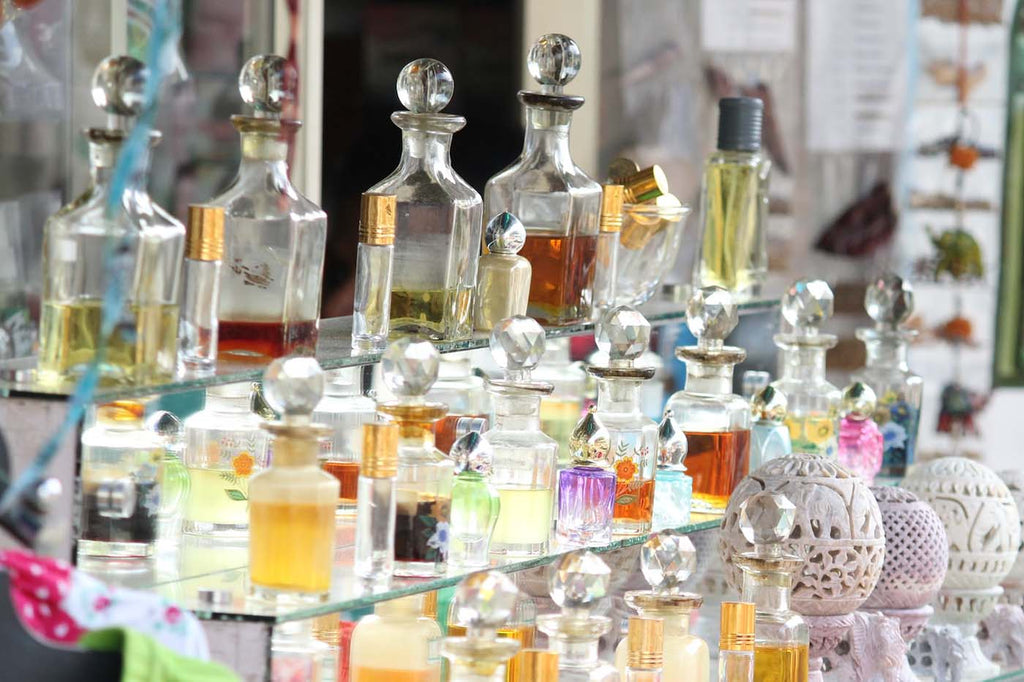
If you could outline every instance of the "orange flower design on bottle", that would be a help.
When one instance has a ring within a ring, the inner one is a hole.
[[[638,472],[638,468],[636,464],[632,459],[627,457],[616,462],[615,467],[617,479],[621,482],[628,482],[634,479]]]
[[[242,477],[247,477],[252,474],[254,467],[255,461],[250,453],[243,451],[232,458],[231,462],[235,475]]]

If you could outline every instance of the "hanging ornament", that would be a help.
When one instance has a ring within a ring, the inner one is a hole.
[[[937,281],[947,276],[958,282],[977,280],[983,277],[984,269],[980,246],[975,238],[963,227],[954,227],[937,234],[926,228],[936,252],[931,275]]]
[[[956,436],[971,435],[975,436],[980,435],[973,418],[987,403],[990,396],[969,390],[955,381],[944,386],[941,393],[939,418],[936,432],[950,434]]]

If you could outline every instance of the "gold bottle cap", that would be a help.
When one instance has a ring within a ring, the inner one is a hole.
[[[188,212],[188,225],[186,233],[186,258],[193,260],[206,261],[218,261],[222,260],[223,248],[224,213],[223,207],[203,205],[190,205]]]
[[[424,599],[421,614],[436,621],[438,613],[438,592],[436,590],[424,593]]]
[[[629,618],[628,633],[628,661],[629,667],[641,669],[659,669],[663,666],[664,624],[662,619],[634,616]]]
[[[392,245],[394,241],[396,208],[396,196],[371,193],[363,193],[361,197],[359,232],[359,242],[367,245],[384,246]]]
[[[606,233],[617,233],[621,230],[623,222],[624,187],[620,185],[609,184],[603,186],[599,224],[600,231]]]
[[[363,425],[363,444],[361,468],[361,475],[373,478],[387,478],[394,477],[397,473],[397,454],[399,429],[396,424],[388,422],[371,422]]]
[[[753,651],[755,638],[755,604],[748,602],[723,602],[721,606],[720,627],[720,649],[732,651]]]
[[[662,195],[668,193],[668,184],[666,175],[660,166],[653,165],[625,178],[621,181],[624,187],[626,201],[630,203],[642,203],[653,200]]]
[[[559,657],[556,652],[538,649],[525,649],[517,654],[517,669],[519,673],[518,678],[519,682],[555,682],[559,679],[558,668]]]

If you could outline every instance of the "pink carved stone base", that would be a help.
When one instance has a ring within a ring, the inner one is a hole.
[[[883,614],[898,621],[901,635],[907,644],[914,640],[927,624],[934,611],[933,607],[929,606],[924,606],[916,609],[879,609]]]
[[[829,616],[802,616],[808,625],[810,637],[809,659],[809,671],[808,682],[823,682],[822,670],[823,658],[833,651],[844,638],[854,622],[853,614],[844,614]]]

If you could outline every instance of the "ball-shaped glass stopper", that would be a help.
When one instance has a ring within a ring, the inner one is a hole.
[[[834,307],[834,298],[833,293],[827,282],[823,280],[809,280],[801,279],[793,283],[783,297],[781,304],[783,318],[795,328],[805,328],[812,329],[817,327],[833,316]]]
[[[581,65],[581,54],[577,43],[571,38],[562,34],[552,33],[541,36],[533,45],[528,56],[528,68],[531,75],[539,84],[546,86],[564,86],[573,80],[579,72]]]
[[[458,438],[451,447],[449,455],[454,462],[456,475],[465,471],[471,471],[487,476],[492,469],[494,451],[488,440],[479,433],[471,431]]]
[[[742,503],[740,510],[739,524],[741,531],[748,542],[758,545],[778,544],[788,539],[794,528],[796,510],[795,506],[785,495],[763,491],[753,495]]]
[[[778,423],[784,422],[788,408],[788,401],[785,395],[773,386],[769,385],[757,392],[751,400],[752,417],[756,420],[766,420]]]
[[[910,317],[914,308],[914,296],[911,284],[898,275],[892,273],[888,273],[874,280],[866,289],[864,303],[867,313],[875,322],[888,327],[895,328]]]
[[[455,595],[456,609],[454,622],[477,628],[498,628],[508,620],[514,610],[518,593],[516,586],[506,574],[492,570],[470,574],[458,584]]]
[[[844,390],[842,400],[842,413],[853,420],[862,421],[871,417],[875,410],[878,398],[872,388],[861,382],[854,382]]]
[[[325,384],[324,374],[318,362],[314,358],[296,357],[276,358],[264,372],[263,387],[264,397],[272,409],[278,413],[287,416],[308,415],[312,413],[323,396]]]
[[[425,395],[437,379],[440,363],[440,354],[431,342],[422,338],[404,337],[390,343],[381,358],[382,375],[385,383],[391,392],[397,396],[408,397]]]
[[[696,566],[696,550],[691,540],[686,536],[667,530],[663,530],[649,537],[641,548],[641,570],[646,580],[656,592],[669,594],[681,591],[683,583],[690,577]]]
[[[491,219],[488,223],[485,230],[485,243],[490,252],[502,254],[515,254],[519,252],[525,243],[527,235],[526,230],[521,221],[515,216],[508,212],[502,212]]]
[[[623,305],[612,308],[598,322],[596,333],[596,343],[599,349],[607,353],[611,361],[634,360],[643,354],[649,347],[651,326],[647,319],[637,310],[630,306]]]
[[[145,91],[150,74],[148,69],[141,61],[126,55],[108,57],[100,62],[93,74],[91,92],[94,103],[107,113],[122,116],[136,116],[141,112],[145,99]]]
[[[548,581],[551,598],[559,607],[572,608],[585,607],[595,603],[606,596],[610,582],[610,570],[606,563],[596,554],[588,550],[576,550],[565,555],[549,569]]]
[[[738,309],[730,292],[720,286],[708,286],[696,290],[688,301],[686,313],[688,328],[692,334],[702,340],[724,340],[738,324]]]
[[[538,365],[544,353],[546,336],[544,329],[535,319],[524,315],[517,315],[500,321],[493,329],[490,336],[490,351],[496,363],[501,367],[513,373],[523,370],[531,370]]]
[[[240,71],[238,82],[239,91],[243,100],[259,113],[278,114],[283,110],[287,103],[295,99],[296,89],[298,79],[296,70],[285,58],[275,55],[258,55],[249,59]]]
[[[678,467],[683,463],[688,451],[688,442],[684,433],[678,426],[672,410],[666,410],[662,420],[659,425],[659,449],[658,466]]]
[[[399,74],[396,85],[397,92],[402,105],[408,110],[414,113],[436,113],[445,108],[452,98],[454,91],[454,82],[451,72],[441,61],[429,58],[421,58],[408,63]]]

